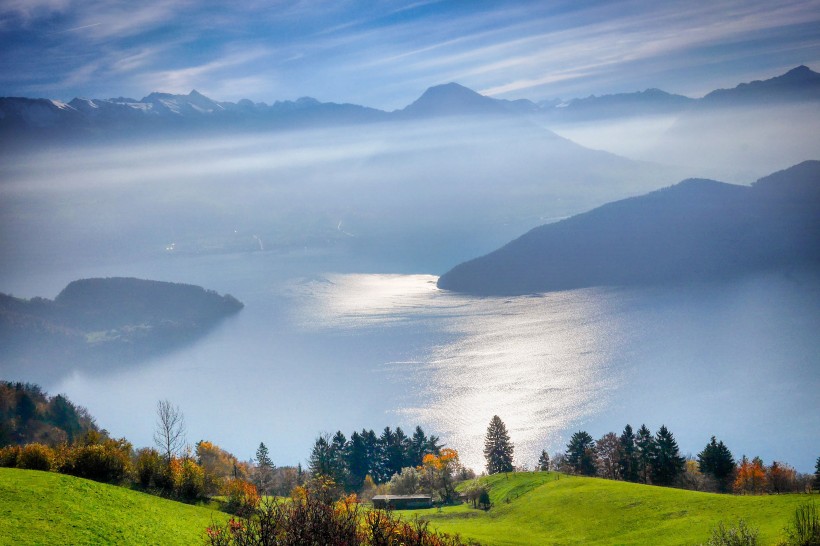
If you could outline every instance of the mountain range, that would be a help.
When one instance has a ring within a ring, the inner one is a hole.
[[[734,278],[749,273],[774,269],[820,266],[820,161],[808,161],[760,179],[750,187],[703,179],[688,179],[670,187],[641,196],[614,202],[558,222],[538,227],[492,253],[457,266],[440,277],[437,285],[443,289],[479,295],[517,295],[607,285],[643,285],[696,282]]]
[[[59,133],[63,130],[91,134],[162,128],[188,128],[201,129],[213,126],[223,129],[263,129],[346,124],[463,115],[512,115],[529,116],[548,121],[574,121],[621,117],[678,113],[693,109],[706,109],[730,106],[820,101],[820,75],[805,66],[800,66],[768,80],[743,83],[734,88],[716,90],[698,99],[667,93],[658,89],[627,93],[536,103],[525,99],[511,101],[486,97],[454,82],[429,88],[414,102],[403,109],[389,112],[358,105],[321,102],[307,96],[294,101],[279,101],[269,104],[247,100],[224,102],[213,100],[194,90],[185,95],[154,92],[140,99],[122,97],[105,99],[75,98],[69,102],[40,98],[0,97],[0,135],[44,134]]]

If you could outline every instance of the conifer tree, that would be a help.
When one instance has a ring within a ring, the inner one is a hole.
[[[700,471],[704,474],[712,476],[715,480],[718,486],[719,491],[724,492],[730,491],[734,479],[733,475],[736,467],[732,454],[722,441],[718,442],[713,435],[710,442],[698,455],[698,462]]]
[[[592,437],[585,431],[579,431],[574,433],[567,445],[566,458],[567,463],[572,469],[574,473],[587,476],[594,476],[597,470],[595,460],[595,443]]]
[[[651,471],[652,462],[654,457],[655,446],[654,439],[649,429],[643,423],[638,432],[637,437],[635,442],[637,454],[638,468],[638,472],[642,483],[646,484],[649,483],[649,478]]]
[[[486,433],[485,440],[484,454],[487,462],[486,467],[489,474],[494,474],[504,472],[509,472],[513,470],[513,455],[514,447],[511,442],[505,425],[499,416],[495,415],[491,420]]]
[[[655,447],[651,473],[653,484],[668,486],[673,484],[683,471],[685,463],[684,457],[680,456],[679,449],[672,433],[663,425],[662,425],[656,434],[654,439]]]
[[[346,460],[348,471],[348,490],[357,491],[361,488],[365,478],[369,472],[369,466],[367,456],[367,450],[363,436],[357,432],[353,432],[350,438],[346,455]]]
[[[328,436],[323,434],[316,439],[309,460],[309,472],[315,477],[321,475],[321,476],[332,477],[332,460],[330,448],[330,443],[328,440]]]
[[[257,464],[256,473],[256,481],[261,493],[267,493],[268,490],[273,479],[273,472],[275,467],[269,455],[269,450],[262,441],[256,451],[256,460]]]
[[[272,469],[275,467],[269,455],[269,451],[264,442],[260,442],[259,446],[256,452],[256,457],[257,465],[261,467],[266,467]]]
[[[546,451],[543,449],[538,461],[538,469],[541,471],[550,471],[550,461],[549,456]]]
[[[820,491],[820,457],[818,457],[816,462],[815,471],[814,485],[814,489]]]
[[[639,464],[636,443],[636,438],[631,426],[627,424],[619,438],[620,450],[620,457],[618,463],[620,471],[620,475],[623,480],[630,482],[637,482],[639,479]]]

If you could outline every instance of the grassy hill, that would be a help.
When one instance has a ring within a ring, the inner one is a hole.
[[[119,487],[54,473],[36,471],[0,468],[0,545],[81,545],[85,544],[152,545],[189,545],[204,544],[204,529],[214,521],[222,522],[228,518],[226,514],[203,507],[196,507]]]
[[[762,545],[774,544],[785,535],[783,531],[797,506],[811,498],[806,495],[739,496],[711,494],[590,478],[584,478],[540,472],[490,476],[485,480],[491,488],[492,509],[487,513],[464,505],[446,508],[439,512],[432,510],[421,510],[406,514],[411,516],[415,513],[427,520],[439,531],[455,533],[492,545],[605,544],[693,545],[706,542],[717,522],[734,525],[739,517],[759,529]]]

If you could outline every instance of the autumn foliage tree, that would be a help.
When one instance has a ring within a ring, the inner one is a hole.
[[[452,502],[455,498],[455,478],[461,466],[458,453],[455,449],[445,448],[441,450],[440,455],[428,454],[424,456],[422,464],[421,487],[430,494],[438,497],[445,503]]]
[[[744,454],[738,467],[736,477],[733,486],[735,492],[743,494],[761,494],[765,492],[767,484],[766,473],[762,460],[756,456],[751,462]]]

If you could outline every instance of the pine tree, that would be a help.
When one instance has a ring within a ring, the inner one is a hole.
[[[685,459],[680,455],[678,446],[671,432],[663,425],[662,425],[656,434],[654,439],[655,447],[654,456],[652,460],[652,468],[651,472],[653,484],[669,486],[673,484],[683,471],[685,463]]]
[[[642,483],[649,483],[649,477],[651,473],[652,462],[654,458],[655,445],[653,437],[650,430],[643,424],[638,431],[637,437],[635,442],[637,454],[638,467],[637,469]]]
[[[713,435],[710,442],[698,455],[698,462],[700,471],[704,474],[712,476],[716,480],[719,491],[724,492],[730,491],[736,466],[732,454],[722,441],[718,442]]]
[[[495,415],[491,420],[486,433],[485,440],[484,454],[487,462],[486,468],[489,474],[505,472],[509,472],[513,470],[513,455],[514,447],[511,442],[505,425],[499,416]]]
[[[620,471],[620,475],[623,480],[630,482],[637,482],[639,479],[639,464],[636,443],[636,439],[631,426],[627,424],[619,438],[620,448],[620,457],[618,463]]]
[[[820,457],[818,457],[816,462],[815,471],[814,485],[814,489],[820,491]]]
[[[593,477],[596,473],[595,454],[595,443],[592,437],[586,431],[579,431],[574,433],[567,445],[566,458],[567,463],[572,469],[574,473]]]
[[[259,446],[256,452],[256,458],[257,466],[255,474],[256,474],[256,482],[259,489],[262,493],[267,493],[273,479],[273,473],[275,466],[270,458],[268,449],[263,442],[260,442]]]
[[[269,451],[263,442],[260,442],[259,446],[256,452],[256,460],[258,466],[273,469],[274,465],[272,461],[269,456]]]
[[[337,431],[331,441],[329,449],[330,463],[330,476],[335,483],[343,487],[348,483],[348,472],[347,461],[348,443],[346,437],[341,431]]]
[[[549,456],[546,451],[543,449],[538,461],[538,469],[541,471],[550,471],[550,461]]]
[[[369,468],[367,456],[367,451],[363,436],[355,431],[350,438],[349,445],[346,456],[347,457],[348,479],[348,488],[353,491],[358,491],[361,487],[365,478],[369,472]]]
[[[332,477],[332,459],[330,449],[330,444],[327,435],[322,435],[317,438],[314,444],[309,460],[309,469],[313,477],[320,476]]]

